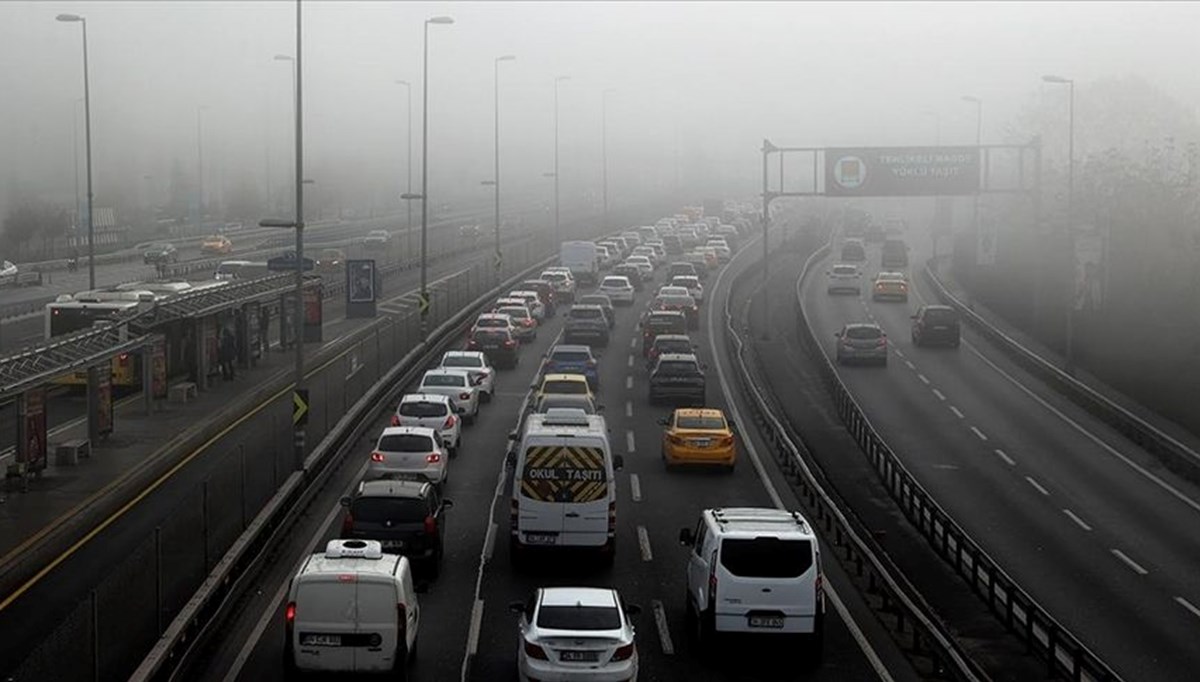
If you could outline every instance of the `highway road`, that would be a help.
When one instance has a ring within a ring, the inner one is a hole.
[[[1194,530],[1200,520],[1200,488],[1170,473],[1154,458],[1008,361],[999,351],[968,330],[960,348],[915,348],[909,339],[910,315],[922,302],[936,302],[916,270],[929,254],[913,245],[911,276],[918,284],[908,302],[873,302],[869,296],[869,279],[878,269],[879,247],[869,247],[862,296],[826,294],[825,260],[799,293],[814,330],[831,358],[835,349],[834,332],[848,321],[875,321],[883,327],[890,345],[889,367],[840,367],[839,374],[876,428],[935,499],[1028,592],[1126,679],[1193,680],[1200,655],[1194,644],[1200,629],[1200,541]]]
[[[642,292],[633,308],[620,308],[611,344],[601,355],[600,395],[616,452],[625,454],[625,469],[618,474],[618,548],[615,566],[604,570],[585,560],[563,559],[521,573],[510,566],[507,543],[510,478],[503,465],[507,434],[514,427],[541,357],[556,341],[562,319],[549,319],[536,340],[523,349],[519,367],[499,374],[495,401],[484,407],[476,424],[466,430],[461,451],[453,461],[446,495],[456,502],[448,517],[446,551],[441,577],[420,597],[423,615],[419,653],[413,680],[467,679],[485,681],[516,679],[516,620],[506,607],[538,586],[570,584],[611,585],[645,609],[636,622],[642,680],[747,680],[770,679],[853,680],[880,679],[856,638],[839,610],[829,606],[824,663],[813,669],[788,649],[730,640],[730,650],[706,665],[684,635],[683,574],[686,551],[677,544],[678,528],[693,524],[701,508],[725,505],[772,505],[776,495],[791,509],[797,506],[769,460],[763,460],[767,474],[761,477],[745,450],[734,474],[698,471],[666,472],[659,459],[660,427],[657,422],[670,408],[649,406],[636,317],[651,293]],[[262,575],[217,644],[203,656],[203,669],[192,671],[194,680],[267,680],[282,679],[283,592],[301,557],[334,536],[341,524],[338,501],[362,476],[370,447],[365,441],[308,511],[289,544]],[[708,320],[729,282],[710,288],[700,332],[692,333],[709,368],[709,403],[726,408],[726,397],[718,384],[714,363],[725,361],[714,355]],[[836,570],[827,567],[826,574],[833,595],[843,587]],[[911,673],[896,669],[894,679],[911,679]],[[375,433],[386,424],[381,417],[374,426]]]

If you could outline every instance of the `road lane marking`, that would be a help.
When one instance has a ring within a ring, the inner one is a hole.
[[[957,418],[962,419],[964,418],[964,414],[957,408],[952,405],[948,408]]]
[[[898,356],[896,357],[904,358],[905,356],[902,350],[898,348],[894,348],[894,353]]]
[[[1014,460],[1001,449],[995,449],[994,452],[997,456],[1004,460],[1007,464],[1011,466],[1015,466],[1016,464],[1015,460]]]
[[[1073,521],[1084,530],[1089,532],[1092,531],[1092,527],[1082,520],[1082,519],[1069,509],[1063,509],[1062,511]]]
[[[1174,600],[1194,615],[1200,618],[1200,609],[1184,598],[1177,595]]]
[[[630,340],[630,348],[632,349],[636,349],[637,347],[637,338],[636,336]]]
[[[639,475],[635,473],[630,475],[630,481],[631,497],[634,502],[640,502],[642,499],[642,495]]]
[[[1025,478],[1029,483],[1032,486],[1040,492],[1043,496],[1049,496],[1049,491],[1036,480],[1029,476],[1025,476]]]
[[[918,373],[918,378],[923,384],[928,385],[930,384],[930,380],[923,374]]]
[[[626,401],[625,406],[625,411],[626,417],[632,418],[633,414],[633,407],[631,401]]]
[[[634,358],[632,354],[628,357],[627,364],[627,366],[631,368],[634,366]]]
[[[472,609],[469,629],[468,642],[468,656],[473,656],[477,654],[484,606],[484,601],[481,599],[476,599]]]
[[[626,435],[627,453],[631,454],[635,452],[635,443],[634,434],[631,430],[627,430]]]
[[[637,530],[638,542],[643,562],[649,562],[653,560],[653,556],[647,531],[644,525],[638,525]]]
[[[661,648],[664,655],[674,655],[674,646],[670,634],[664,606],[661,600],[655,599],[652,602],[652,608],[659,636]]]
[[[484,560],[486,562],[490,561],[494,553],[495,541],[496,535],[498,531],[498,524],[494,523],[490,523],[485,538],[483,554]]]
[[[937,389],[933,387],[932,391],[935,396],[941,401],[945,401],[946,399],[945,395]]]
[[[908,360],[905,360],[905,364],[908,369],[916,371],[915,365],[910,361]]]
[[[631,376],[627,376],[626,383],[626,389],[632,389],[633,385],[633,377]]]
[[[981,430],[974,426],[971,426],[970,429],[981,441],[987,441],[988,437]]]
[[[1144,568],[1133,560],[1119,549],[1113,548],[1110,550],[1113,555],[1119,559],[1135,572],[1140,575],[1144,575],[1148,574],[1148,570]]]

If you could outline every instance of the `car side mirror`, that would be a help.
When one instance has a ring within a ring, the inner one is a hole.
[[[340,505],[343,507],[349,507],[351,503],[351,499],[348,495],[340,499]]]
[[[679,541],[681,545],[688,546],[694,546],[695,542],[695,537],[692,528],[681,528],[679,534]]]
[[[835,337],[840,338],[842,334],[841,334],[840,330],[839,332],[835,332],[834,335]]]
[[[642,610],[641,606],[636,604],[627,604],[624,609],[627,616],[637,616],[641,614]]]
[[[624,468],[624,459],[622,455],[616,455],[613,459],[613,466],[615,470],[619,471]]]
[[[450,509],[454,507],[454,501],[448,498],[444,498],[441,505],[443,510]]]

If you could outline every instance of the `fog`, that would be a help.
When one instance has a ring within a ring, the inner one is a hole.
[[[561,184],[564,204],[599,192],[602,92],[609,88],[608,145],[611,201],[620,204],[654,192],[751,194],[756,187],[761,139],[792,145],[973,143],[975,109],[959,100],[966,93],[984,100],[983,141],[1014,135],[1014,122],[1043,88],[1042,73],[1061,73],[1084,84],[1109,77],[1137,76],[1195,115],[1200,99],[1199,43],[1200,5],[1179,3],[893,3],[405,3],[309,2],[303,3],[306,175],[316,181],[315,195],[345,206],[367,202],[378,208],[397,206],[405,184],[406,100],[398,78],[413,82],[413,156],[419,182],[422,20],[448,14],[456,24],[430,26],[429,87],[429,193],[432,202],[487,197],[478,182],[492,177],[493,58],[511,53],[517,60],[500,64],[501,152],[505,191],[515,197],[547,197],[551,188],[554,78],[569,75],[560,85]],[[203,105],[205,201],[212,208],[229,204],[236,188],[252,187],[265,204],[268,181],[273,200],[281,205],[291,169],[291,66],[272,57],[294,53],[295,2],[13,2],[0,3],[0,208],[31,198],[69,207],[74,203],[73,132],[82,85],[79,24],[55,22],[57,13],[80,13],[88,19],[97,206],[162,207],[174,175],[195,183],[198,107]]]

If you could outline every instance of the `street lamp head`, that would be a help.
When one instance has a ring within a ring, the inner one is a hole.
[[[567,80],[570,80],[570,76],[566,75],[562,76],[558,76],[554,79],[556,83]]]
[[[80,22],[84,21],[84,17],[74,14],[64,13],[56,16],[56,20],[62,22]]]
[[[479,183],[483,186],[494,186],[497,184],[496,181],[492,180],[484,180]]]
[[[507,61],[512,61],[516,59],[515,55],[503,55],[495,59],[496,62]]]
[[[419,200],[423,199],[423,195],[418,193],[404,193],[399,197],[404,200]]]
[[[1073,82],[1072,80],[1064,78],[1060,76],[1052,75],[1044,75],[1042,78],[1043,81],[1048,83],[1063,84],[1069,84]]]
[[[426,20],[426,24],[453,24],[455,20],[451,17],[447,16],[438,16]]]
[[[395,84],[400,85],[407,87],[411,87],[411,84],[406,80],[397,80],[396,79]]]
[[[294,61],[294,58],[292,56],[283,54],[278,54],[274,56],[274,60],[279,61]]]

